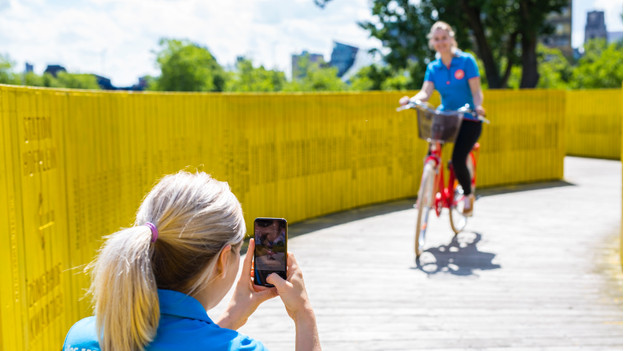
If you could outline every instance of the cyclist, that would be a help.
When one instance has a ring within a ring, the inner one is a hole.
[[[479,115],[485,116],[485,111],[482,106],[483,100],[479,71],[475,60],[473,56],[458,49],[454,32],[450,25],[439,20],[432,26],[428,35],[429,46],[436,51],[436,59],[428,64],[421,90],[411,99],[424,102],[429,100],[434,89],[441,94],[441,104],[437,109],[446,110],[456,110],[467,104]],[[475,198],[471,186],[471,178],[466,163],[468,155],[480,136],[482,128],[481,123],[476,117],[467,113],[459,131],[454,147],[452,157],[452,163],[457,178],[465,193],[463,214],[471,217]],[[400,99],[400,103],[405,106],[411,98],[405,96]]]

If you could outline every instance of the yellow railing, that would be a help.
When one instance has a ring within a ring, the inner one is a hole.
[[[0,350],[27,350],[58,349],[71,323],[90,313],[88,299],[82,299],[89,280],[78,268],[91,260],[102,241],[102,237],[132,223],[135,212],[143,196],[162,175],[182,169],[201,169],[228,183],[242,203],[248,225],[256,216],[281,216],[293,222],[359,206],[415,196],[427,144],[416,137],[416,120],[413,111],[398,113],[394,110],[402,93],[270,94],[167,94],[75,91],[0,86],[0,333]],[[483,127],[477,184],[484,186],[562,179],[565,149],[564,118],[566,91],[485,91],[490,124]]]
[[[570,91],[566,93],[566,136],[567,154],[579,156],[618,159],[622,160],[622,143],[623,91],[619,89],[611,89],[607,90],[592,90]]]

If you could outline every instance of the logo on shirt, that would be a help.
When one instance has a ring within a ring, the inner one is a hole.
[[[455,71],[454,76],[457,80],[460,80],[464,78],[465,74],[463,70],[461,69],[459,69]]]

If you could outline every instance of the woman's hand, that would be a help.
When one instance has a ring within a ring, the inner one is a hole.
[[[290,317],[294,320],[301,314],[312,311],[311,305],[310,305],[305,287],[302,273],[293,254],[288,252],[287,259],[287,279],[285,280],[275,273],[270,274],[267,278],[267,282],[274,285],[277,290],[279,295],[283,302]]]
[[[248,318],[257,308],[261,303],[273,297],[277,296],[277,289],[254,285],[251,277],[253,276],[252,261],[255,244],[255,240],[251,238],[244,261],[242,271],[229,304],[226,310],[216,323],[221,327],[236,330],[246,323]]]
[[[287,280],[282,279],[278,274],[273,273],[267,277],[267,282],[274,285],[277,290],[280,297],[284,304],[288,314],[295,321],[296,331],[296,351],[311,350],[317,351],[321,349],[315,316],[307,295],[302,273],[293,254],[288,253],[287,260]]]
[[[485,117],[486,116],[486,112],[484,108],[480,105],[479,105],[475,107],[475,111],[478,115],[479,116]]]
[[[408,96],[402,96],[404,97],[400,98],[399,103],[401,106],[405,105],[409,103],[410,99]]]

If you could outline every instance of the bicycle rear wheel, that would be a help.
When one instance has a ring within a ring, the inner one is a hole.
[[[449,209],[449,215],[450,223],[451,227],[455,234],[455,235],[461,232],[466,227],[468,219],[463,213],[464,203],[464,197],[465,197],[463,189],[460,184],[456,184],[453,190],[453,199],[451,205]],[[466,163],[472,180],[474,180],[475,170],[474,158],[469,155]],[[475,191],[474,186],[471,190],[473,192]]]
[[[415,246],[414,248],[417,260],[422,252],[424,247],[429,213],[433,204],[433,198],[435,175],[435,161],[430,161],[425,164],[418,193],[417,208],[417,216],[415,236]]]

